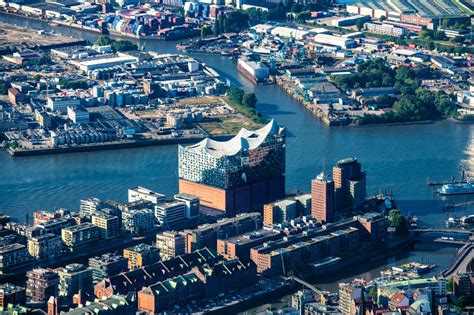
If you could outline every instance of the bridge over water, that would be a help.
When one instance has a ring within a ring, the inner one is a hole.
[[[471,272],[474,258],[474,243],[469,243],[461,247],[458,251],[458,255],[454,263],[447,269],[440,274],[445,278],[449,278],[453,276],[458,273]]]
[[[323,291],[311,284],[299,278],[294,276],[287,277],[289,278],[287,279],[292,280],[300,284],[301,284],[312,291],[318,295],[320,295],[324,292]]]
[[[458,228],[440,228],[430,227],[428,228],[413,229],[411,230],[414,234],[416,240],[423,241],[431,241],[445,243],[460,245],[471,244],[474,240],[473,232],[464,229]]]

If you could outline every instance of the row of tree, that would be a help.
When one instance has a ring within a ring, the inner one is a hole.
[[[362,124],[387,123],[410,121],[414,121],[434,119],[455,115],[456,113],[456,107],[450,96],[441,91],[435,92],[421,88],[421,81],[425,79],[429,79],[433,78],[435,74],[431,68],[427,67],[420,67],[415,69],[406,67],[399,67],[395,70],[391,69],[382,59],[376,58],[365,62],[358,66],[357,73],[346,75],[333,76],[332,79],[337,86],[344,90],[349,90],[361,88],[386,87],[394,86],[401,94],[397,101],[383,97],[375,99],[375,103],[381,102],[382,107],[389,107],[393,104],[393,111],[380,115],[366,115],[356,119],[355,124]],[[390,105],[385,103],[390,101]]]
[[[211,28],[207,26],[203,26],[201,29],[201,36],[204,37],[208,35],[212,34],[216,36],[222,33],[232,32],[239,31],[244,28],[248,26],[249,16],[245,14],[241,11],[235,10],[237,11],[232,11],[218,17]]]
[[[113,51],[116,52],[123,52],[137,50],[138,46],[132,42],[127,40],[115,40],[110,38],[110,37],[103,35],[102,35],[98,37],[98,38],[94,44],[94,45],[99,46],[105,46],[110,45]]]
[[[450,43],[439,39],[442,35],[438,32],[433,32],[429,31],[426,33],[422,33],[422,37],[410,38],[404,35],[397,37],[386,35],[371,34],[371,36],[375,36],[383,39],[388,41],[392,41],[399,45],[406,46],[410,44],[414,44],[425,49],[430,50],[436,50],[439,52],[444,52],[456,54],[474,53],[474,46],[465,44],[461,45],[454,45],[454,44],[465,40],[463,37],[454,38],[450,39]],[[425,34],[429,34],[428,38]]]
[[[348,90],[361,88],[382,87],[393,86],[395,83],[395,71],[390,68],[383,59],[378,58],[376,59],[369,60],[359,65],[356,73],[347,75],[341,75],[333,76],[332,79],[338,87],[344,90]]]
[[[248,108],[255,109],[256,107],[257,102],[257,98],[255,94],[253,93],[247,93],[242,90],[243,89],[237,88],[230,88],[227,92],[227,94],[230,100],[240,105],[244,106]]]

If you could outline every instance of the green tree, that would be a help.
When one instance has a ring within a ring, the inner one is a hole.
[[[443,29],[445,29],[450,25],[450,21],[447,19],[443,19],[442,22]]]
[[[257,100],[257,98],[255,94],[253,93],[245,93],[242,100],[242,105],[243,105],[250,108],[256,108]]]
[[[303,23],[311,17],[311,12],[309,11],[303,11],[297,14],[296,15],[295,20],[300,23]]]
[[[389,221],[391,226],[395,228],[397,233],[400,234],[406,234],[408,231],[408,222],[405,216],[404,217],[398,209],[394,209],[389,212]]]
[[[10,143],[9,147],[12,149],[17,149],[19,146],[17,141],[14,141]]]
[[[381,22],[382,22],[386,20],[386,17],[382,15],[382,17],[381,15],[379,19],[380,21]]]
[[[293,3],[293,5],[291,7],[290,11],[294,13],[297,13],[302,12],[303,8],[303,5],[298,3]]]
[[[49,55],[45,53],[43,53],[40,58],[36,61],[33,62],[33,64],[38,65],[47,65],[52,63],[51,59]]]
[[[4,82],[0,82],[0,94],[4,95],[8,94],[8,90],[10,86],[8,83]]]
[[[423,113],[417,109],[413,99],[412,97],[405,97],[394,103],[394,107],[393,108],[395,113],[401,118],[409,120],[420,120],[421,118],[424,113]]]
[[[113,41],[111,45],[112,49],[117,52],[123,52],[137,50],[138,48],[138,46],[130,41],[126,40],[119,40],[117,41]]]
[[[459,30],[467,30],[470,25],[468,24],[457,22],[456,22],[453,27],[454,29]]]
[[[268,14],[268,18],[272,20],[282,20],[286,18],[286,13],[287,11],[284,5],[280,2],[273,8],[269,9]]]
[[[452,278],[450,278],[447,283],[447,292],[449,293],[453,293],[454,291],[454,279]]]
[[[228,95],[230,100],[237,103],[238,104],[242,104],[244,95],[245,94],[243,90],[239,88],[230,88],[227,92]]]
[[[455,36],[455,37],[450,39],[450,42],[457,43],[463,43],[465,40],[466,39],[462,36]]]
[[[69,80],[63,77],[62,77],[58,79],[58,85],[62,86],[66,86],[69,82]]]
[[[418,38],[422,39],[426,39],[428,40],[433,39],[433,32],[432,30],[422,29],[418,34]]]
[[[212,30],[206,25],[203,25],[201,29],[201,38],[203,38],[211,34],[212,34]]]
[[[248,24],[249,16],[245,13],[239,10],[235,10],[237,11],[232,11],[226,14],[226,18],[228,26],[230,30],[239,30],[248,26]]]
[[[456,304],[455,308],[458,313],[462,313],[466,307],[467,306],[467,302],[465,297],[463,296],[461,296],[457,298]]]
[[[220,28],[220,24],[218,20],[217,19],[214,23],[213,28],[213,32],[214,36],[218,36],[221,32]]]
[[[99,46],[103,46],[110,45],[115,41],[109,37],[105,35],[100,35],[94,44],[94,45]]]
[[[360,31],[363,29],[364,25],[365,22],[362,20],[357,20],[356,25],[356,26],[359,32]]]
[[[69,81],[66,85],[67,88],[72,89],[84,89],[88,88],[88,84],[87,81],[83,80],[78,80],[80,81]]]
[[[441,31],[440,32],[439,30],[434,32],[434,36],[433,36],[435,40],[445,40],[446,38],[445,32]]]
[[[455,103],[451,100],[450,96],[441,91],[438,91],[435,96],[434,100],[434,104],[437,110],[440,114],[441,115],[446,117],[447,116],[455,115],[456,113],[456,107]]]
[[[368,295],[374,300],[372,301],[377,301],[378,297],[378,292],[377,287],[375,284],[370,290]]]

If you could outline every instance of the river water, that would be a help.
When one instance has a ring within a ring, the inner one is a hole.
[[[257,86],[237,72],[235,62],[219,55],[194,54],[195,57],[213,67],[225,78],[249,91],[256,93],[258,100],[258,109],[267,117],[272,117],[288,129],[287,148],[287,189],[310,190],[310,181],[326,166],[327,170],[339,159],[350,156],[358,157],[367,173],[368,192],[373,195],[382,189],[392,191],[402,211],[416,215],[424,225],[442,226],[447,214],[442,211],[443,200],[434,194],[433,188],[426,188],[426,178],[442,180],[460,176],[462,170],[474,175],[474,126],[443,121],[432,124],[366,127],[327,127],[317,120],[298,103],[291,98],[277,86]],[[74,210],[79,208],[79,199],[93,196],[125,201],[128,188],[138,185],[145,186],[170,196],[177,191],[177,146],[171,145],[153,147],[20,158],[12,158],[4,152],[0,152],[0,211],[18,218],[39,209],[49,210],[64,207]],[[356,276],[371,278],[378,275],[381,267],[415,260],[436,263],[443,269],[450,264],[455,254],[455,248],[450,247],[433,250],[421,249],[374,264],[360,265],[355,270],[340,273],[337,278],[344,279]],[[42,22],[11,17],[0,14],[0,20],[32,28],[40,28],[93,41],[99,35],[61,26],[51,26]],[[166,53],[176,53],[175,42],[148,41],[145,49]],[[336,279],[317,281],[322,288],[335,289]],[[472,208],[458,208],[456,215],[472,213]],[[469,199],[462,197],[447,200],[453,202],[462,202]],[[288,296],[273,305],[285,305],[288,301]]]
[[[399,201],[399,207],[405,212],[417,215],[425,225],[442,225],[446,216],[441,209],[442,201],[425,185],[427,177],[440,180],[448,179],[452,176],[460,176],[461,170],[471,171],[474,154],[474,126],[443,121],[432,124],[366,127],[326,127],[276,85],[257,86],[236,71],[235,61],[219,55],[194,54],[195,57],[215,68],[223,77],[228,79],[234,84],[256,93],[258,100],[258,109],[267,117],[272,117],[288,129],[287,150],[287,187],[308,191],[310,187],[310,182],[325,166],[328,170],[339,159],[350,156],[357,157],[367,172],[368,193],[375,194],[382,189],[391,190]],[[16,217],[23,217],[25,213],[40,209],[51,209],[63,207],[77,210],[80,198],[93,196],[121,200],[125,200],[127,188],[137,185],[142,185],[170,195],[177,191],[177,147],[173,145],[133,149],[19,158],[12,158],[4,152],[0,152],[0,210]],[[41,28],[94,41],[98,34],[59,26],[52,26],[39,21],[27,20],[0,14],[0,20],[32,28]],[[176,53],[175,42],[147,41],[146,49],[167,53]],[[458,215],[470,212],[470,208],[457,210]],[[455,201],[464,201],[464,196]]]

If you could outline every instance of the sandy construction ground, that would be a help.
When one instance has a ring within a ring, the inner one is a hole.
[[[45,46],[57,44],[75,42],[79,41],[79,39],[69,37],[56,34],[45,33],[41,34],[35,29],[30,29],[6,23],[0,22],[0,49],[17,48],[23,47],[24,48],[32,48],[40,46]]]

